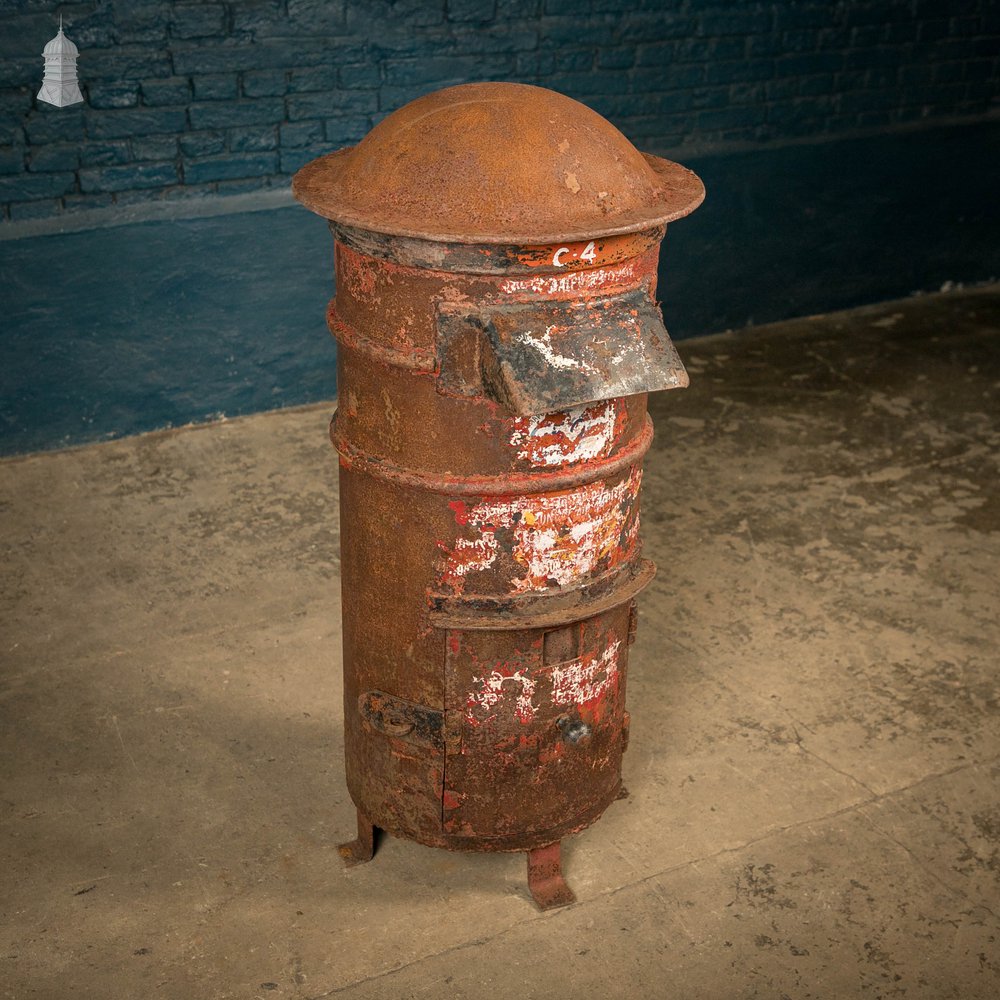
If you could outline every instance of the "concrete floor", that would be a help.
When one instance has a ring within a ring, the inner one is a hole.
[[[523,856],[456,856],[387,838],[373,864],[344,871],[335,844],[352,833],[353,811],[342,784],[336,466],[324,434],[329,406],[276,413],[0,463],[3,541],[2,815],[0,819],[0,996],[33,997],[561,998],[994,998],[1000,994],[1000,682],[998,667],[1000,288],[897,302],[682,344],[693,387],[654,399],[657,438],[646,465],[643,537],[661,572],[644,598],[629,687],[633,734],[624,775],[632,795],[566,846],[566,871],[580,902],[540,915],[527,897]]]

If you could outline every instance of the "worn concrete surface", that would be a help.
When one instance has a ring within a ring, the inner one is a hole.
[[[344,871],[334,845],[352,833],[353,812],[343,787],[339,674],[336,468],[324,434],[329,407],[287,411],[0,464],[3,535],[0,871],[0,996],[29,997],[561,998],[576,996],[679,998],[994,998],[1000,994],[1000,685],[998,670],[1000,288],[905,301],[683,344],[693,388],[655,399],[656,442],[647,462],[643,533],[661,572],[644,599],[628,694],[634,723],[625,776],[632,794],[566,847],[566,870],[581,902],[542,916],[527,897],[522,856],[455,856],[388,838],[373,864]]]

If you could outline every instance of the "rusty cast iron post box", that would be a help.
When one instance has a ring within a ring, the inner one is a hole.
[[[605,118],[563,95],[528,85],[487,83],[452,87],[414,101],[384,119],[359,144],[311,161],[294,178],[296,199],[329,221],[335,240],[336,295],[327,316],[338,345],[338,408],[330,429],[340,460],[346,770],[349,790],[358,811],[358,838],[340,849],[350,864],[371,859],[375,829],[454,851],[527,851],[529,889],[543,909],[574,900],[560,867],[560,839],[593,823],[622,791],[621,766],[630,728],[625,699],[628,648],[636,631],[635,599],[655,570],[639,553],[639,499],[643,457],[652,437],[646,393],[687,385],[687,376],[662,323],[655,296],[658,249],[668,223],[695,210],[705,195],[699,178],[675,163],[640,153]]]

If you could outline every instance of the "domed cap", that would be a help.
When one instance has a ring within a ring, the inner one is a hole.
[[[64,54],[78,56],[78,49],[76,45],[63,34],[61,21],[57,35],[53,38],[44,46],[43,55]]]
[[[388,234],[451,242],[515,243],[543,244],[639,231],[672,221],[693,211],[704,198],[704,186],[694,173],[670,161],[640,153],[612,124],[585,105],[547,89],[512,83],[475,83],[448,88],[415,100],[382,120],[359,144],[324,156],[302,167],[293,180],[293,195],[312,211],[335,222]]]

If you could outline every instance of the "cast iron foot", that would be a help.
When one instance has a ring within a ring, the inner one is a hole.
[[[545,910],[567,905],[576,901],[576,897],[564,879],[561,869],[561,843],[557,842],[528,852],[527,856],[528,872],[528,886],[533,899],[541,910]]]
[[[358,835],[355,840],[339,845],[338,850],[345,863],[346,868],[370,861],[374,855],[375,845],[375,828],[364,814],[358,809],[357,818]]]

